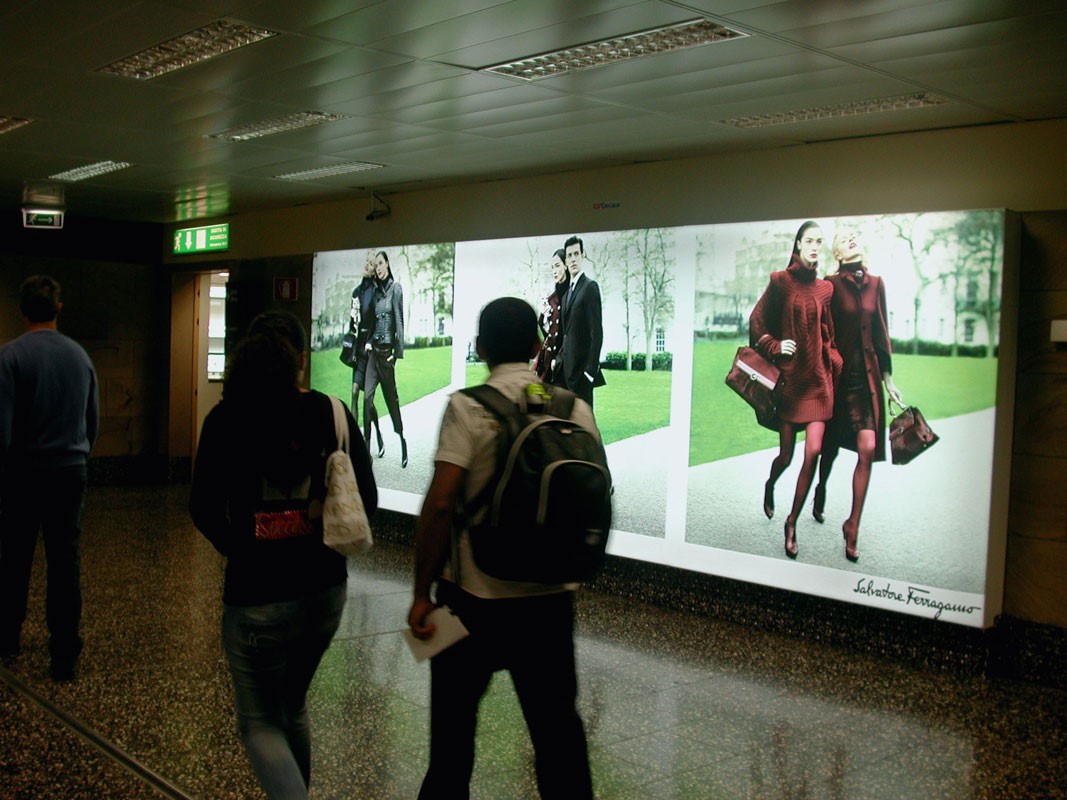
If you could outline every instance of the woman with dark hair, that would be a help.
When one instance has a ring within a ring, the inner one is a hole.
[[[542,336],[542,344],[533,364],[533,370],[542,381],[548,383],[555,383],[557,361],[562,341],[561,319],[560,317],[562,300],[569,286],[569,274],[565,261],[565,252],[562,248],[555,251],[550,260],[550,267],[554,283],[554,287],[551,293],[545,297],[538,322]]]
[[[807,496],[821,450],[826,424],[833,414],[835,380],[841,369],[841,357],[836,348],[829,304],[833,290],[829,282],[817,276],[818,261],[823,247],[823,233],[816,222],[808,221],[801,225],[794,239],[792,254],[787,269],[771,273],[769,284],[750,315],[750,344],[765,357],[773,361],[781,371],[776,397],[779,426],[779,453],[772,462],[769,477],[764,486],[763,511],[768,518],[774,517],[774,485],[791,462],[799,428],[805,431],[804,460],[797,481],[791,509],[784,523],[784,546],[787,557],[797,557],[796,522]]]
[[[350,332],[355,333],[357,338],[353,350],[354,363],[353,368],[351,409],[353,414],[358,414],[360,392],[364,390],[369,353],[371,348],[370,341],[375,325],[374,307],[375,269],[375,256],[371,251],[367,251],[362,280],[353,290],[350,317]],[[371,404],[370,409],[372,422],[376,433],[378,458],[384,456],[384,445],[376,408]],[[368,449],[370,448],[370,435],[368,427],[364,436]]]
[[[903,408],[903,400],[892,378],[891,346],[888,330],[885,288],[882,278],[867,271],[862,243],[857,231],[846,227],[835,235],[832,248],[839,270],[827,278],[834,290],[830,306],[838,348],[844,360],[843,376],[837,391],[833,417],[829,424],[819,470],[819,481],[814,493],[813,516],[821,524],[824,520],[826,485],[839,449],[843,447],[858,453],[852,481],[852,500],[850,514],[842,526],[845,558],[855,563],[859,557],[856,542],[873,462],[885,460],[886,423],[885,418],[885,393]]]
[[[226,559],[221,636],[234,685],[239,734],[255,775],[271,800],[306,799],[310,780],[310,728],[305,699],[313,675],[338,626],[345,602],[347,573],[345,557],[324,545],[322,522],[326,454],[338,449],[331,400],[324,394],[299,388],[307,356],[306,334],[299,320],[287,312],[271,311],[258,316],[232,354],[224,381],[222,401],[205,418],[197,452],[189,505],[194,524]],[[377,508],[377,491],[368,454],[360,437],[352,435],[356,423],[346,411],[352,463],[366,511],[370,514]]]
[[[405,440],[395,375],[396,360],[403,358],[404,336],[403,299],[401,285],[394,280],[386,251],[379,251],[375,258],[375,274],[373,295],[375,323],[371,338],[371,349],[367,367],[364,407],[364,435],[369,439],[369,429],[374,409],[375,392],[380,382],[384,398],[394,429],[401,440],[401,466],[406,468],[408,461],[407,445]],[[385,454],[383,446],[378,455]]]

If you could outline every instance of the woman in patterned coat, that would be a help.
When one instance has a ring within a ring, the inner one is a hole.
[[[554,282],[554,289],[543,301],[541,313],[538,320],[543,339],[540,351],[534,361],[533,370],[544,383],[556,383],[556,363],[562,343],[561,306],[563,298],[569,286],[569,275],[565,260],[565,253],[562,248],[555,251],[550,261],[550,266]]]
[[[841,370],[842,361],[834,343],[834,331],[829,306],[833,290],[829,282],[818,277],[817,270],[823,244],[823,233],[815,221],[807,221],[800,227],[794,240],[792,256],[786,269],[771,273],[769,284],[750,315],[750,344],[778,366],[781,374],[776,392],[776,403],[779,422],[779,452],[772,462],[769,477],[765,484],[763,509],[768,519],[774,515],[774,485],[791,462],[799,429],[805,432],[804,459],[797,482],[791,509],[784,522],[784,544],[786,555],[792,559],[797,557],[796,522],[809,490],[821,450],[826,424],[833,414],[835,381]]]
[[[378,251],[375,260],[375,275],[373,299],[374,307],[374,326],[370,340],[371,348],[365,381],[364,418],[364,437],[369,440],[370,423],[374,415],[374,400],[379,383],[396,434],[400,437],[401,451],[401,467],[407,467],[408,453],[396,381],[396,362],[404,355],[404,327],[402,286],[393,278],[388,257],[385,251]],[[384,454],[384,447],[379,447],[379,458]]]

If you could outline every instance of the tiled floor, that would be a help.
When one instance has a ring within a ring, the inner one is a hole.
[[[582,710],[587,725],[598,797],[607,800],[673,798],[1067,798],[1067,692],[924,670],[587,591],[580,596],[579,659]],[[43,619],[43,568],[35,571],[31,616],[24,633],[24,652],[5,675],[184,792],[202,800],[261,798],[235,735],[229,681],[217,636],[221,561],[187,521],[184,488],[93,488],[89,496],[83,543],[86,647],[76,683],[56,685],[49,680]],[[428,667],[414,663],[400,636],[409,597],[410,549],[382,543],[352,572],[346,616],[312,688],[311,710],[314,727],[313,798],[414,798],[426,762]],[[7,681],[0,679],[0,800],[160,797],[147,782],[75,734]],[[473,797],[488,800],[536,797],[531,750],[507,676],[497,676],[482,707]]]

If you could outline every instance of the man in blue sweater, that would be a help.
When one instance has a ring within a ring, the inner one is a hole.
[[[20,308],[27,332],[0,348],[0,656],[11,659],[19,655],[21,627],[26,615],[29,582],[38,532],[43,532],[48,569],[46,606],[52,678],[71,681],[82,643],[80,635],[81,602],[79,540],[86,479],[86,460],[98,432],[98,387],[94,366],[83,347],[57,331],[56,318],[62,307],[59,283],[47,275],[29,277],[20,286]]]

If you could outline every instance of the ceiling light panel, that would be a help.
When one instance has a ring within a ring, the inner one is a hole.
[[[348,163],[289,173],[275,176],[276,178],[295,181],[313,180],[367,170],[382,168],[385,165],[367,162],[352,162]]]
[[[746,37],[744,33],[730,29],[705,19],[699,19],[582,45],[484,68],[482,71],[518,78],[529,81],[601,66],[622,61]]]
[[[922,108],[947,104],[948,100],[932,93],[921,92],[909,94],[840,104],[836,104],[776,113],[736,117],[718,121],[722,124],[740,128],[753,128],[867,114]]]
[[[15,117],[8,117],[0,115],[0,134],[4,134],[28,124],[30,124],[33,120]]]
[[[115,162],[108,160],[50,175],[49,179],[74,182],[91,178],[128,168],[132,165],[127,162]]]
[[[211,138],[234,142],[238,142],[284,132],[318,125],[349,118],[345,115],[314,111],[305,111],[232,128],[206,135]]]
[[[142,80],[148,80],[201,62],[244,46],[276,36],[277,32],[250,27],[242,24],[225,20],[221,20],[189,32],[98,69],[98,72]]]

